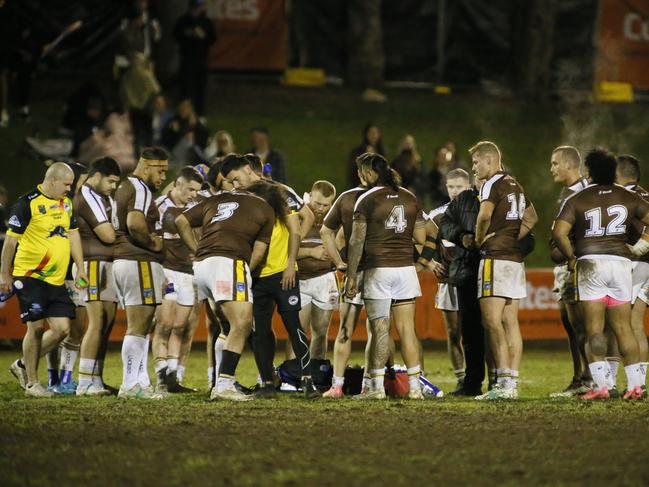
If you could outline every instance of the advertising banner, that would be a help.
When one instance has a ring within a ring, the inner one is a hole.
[[[561,339],[566,337],[560,318],[557,304],[552,295],[553,274],[551,269],[532,269],[527,271],[527,296],[520,304],[519,318],[523,339],[531,340]],[[441,311],[434,309],[434,297],[438,286],[433,273],[425,272],[419,274],[423,295],[416,303],[416,325],[418,336],[422,339],[445,340],[446,336]],[[22,339],[25,331],[24,325],[20,324],[17,298],[14,296],[0,306],[0,339]],[[119,309],[111,337],[111,341],[121,341],[126,331],[126,320],[124,311]],[[200,316],[200,323],[195,336],[196,341],[206,341],[205,313],[201,311]],[[287,335],[279,317],[276,313],[273,320],[273,328],[278,339],[285,339]],[[362,312],[360,323],[353,336],[353,340],[365,340],[367,336],[364,324],[366,315]],[[339,314],[335,312],[329,332],[329,337],[333,340],[337,334]],[[649,321],[645,316],[645,329],[649,331]]]
[[[600,0],[597,42],[597,51],[595,73],[596,82],[622,82],[631,84],[635,89],[649,90],[649,3],[645,0]]]
[[[284,0],[207,0],[207,16],[214,21],[217,35],[217,39],[209,54],[208,64],[211,69],[217,69],[243,71],[283,71],[286,66],[287,55],[288,27],[285,12]]]

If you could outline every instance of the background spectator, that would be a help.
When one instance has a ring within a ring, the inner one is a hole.
[[[230,133],[224,130],[218,130],[210,140],[204,152],[205,159],[208,160],[214,157],[219,157],[227,155],[227,154],[236,152],[236,147],[234,144],[233,139]]]
[[[429,174],[429,187],[432,207],[435,208],[444,204],[450,200],[446,189],[446,174],[451,170],[459,167],[459,164],[453,160],[453,153],[444,146],[437,148],[431,170]]]
[[[287,184],[286,162],[285,158],[279,151],[275,150],[270,146],[269,139],[269,130],[265,127],[256,127],[251,130],[251,140],[252,148],[248,152],[256,154],[260,159],[264,166],[270,164],[270,172],[272,179]],[[266,167],[264,167],[264,176],[268,173]]]
[[[421,157],[417,149],[414,137],[410,134],[406,134],[401,141],[399,148],[399,153],[391,165],[402,176],[402,186],[413,192],[421,199],[424,195],[427,189],[425,180],[421,164]]]
[[[70,104],[76,101],[69,102],[70,109],[76,113],[71,114],[69,120],[65,123],[69,124],[73,134],[73,146],[71,156],[75,158],[79,156],[81,144],[98,131],[103,128],[106,116],[106,107],[103,99],[94,97],[94,94],[86,99],[85,104],[81,106],[79,111]]]
[[[360,184],[357,173],[356,158],[366,152],[377,153],[385,157],[385,151],[383,145],[381,131],[379,127],[372,123],[368,123],[363,130],[363,140],[362,144],[358,146],[351,151],[349,160],[347,165],[348,175],[348,180],[350,187],[354,187]]]
[[[146,60],[152,62],[153,58],[153,45],[161,39],[161,30],[159,22],[150,15],[149,8],[149,4],[148,0],[136,0],[133,5],[128,17],[122,20],[120,27],[118,42],[118,51],[115,57],[115,67],[118,72],[117,74],[119,78],[120,71],[128,69],[131,63],[131,59],[138,54]]]
[[[166,97],[163,94],[159,93],[152,97],[149,103],[148,108],[150,136],[146,144],[148,146],[157,145],[161,145],[164,130],[174,115],[172,111],[168,109]]]
[[[185,99],[179,103],[176,113],[169,122],[163,132],[162,139],[163,145],[172,152],[172,161],[182,165],[195,164],[203,160],[203,151],[207,144],[207,140],[209,135],[208,129],[201,123],[195,112],[191,100]]]
[[[2,185],[0,185],[0,252],[3,246],[7,229],[7,221],[9,213],[8,208],[9,197],[7,189]]]
[[[206,15],[205,0],[189,0],[189,11],[179,18],[174,27],[174,37],[179,46],[180,62],[180,69],[179,74],[181,98],[190,98],[199,117],[205,117],[205,92],[208,72],[207,63],[207,57],[210,46],[216,41],[216,34],[213,23]]]

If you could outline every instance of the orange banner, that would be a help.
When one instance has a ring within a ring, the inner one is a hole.
[[[209,54],[208,64],[211,69],[269,71],[283,71],[286,66],[288,34],[288,27],[285,12],[284,0],[207,0],[207,15],[214,21],[217,35],[217,39]]]
[[[630,83],[634,88],[649,90],[649,2],[645,0],[600,0],[597,42],[597,52],[595,73],[596,83],[605,81]]]
[[[519,319],[523,338],[527,340],[554,339],[566,338],[566,335],[561,323],[557,305],[552,296],[553,274],[551,269],[531,269],[526,272],[528,296],[520,304]],[[421,339],[446,340],[446,335],[440,310],[434,309],[434,298],[438,284],[433,274],[426,272],[419,275],[423,296],[416,301],[416,327],[418,335]],[[22,339],[25,329],[19,319],[18,303],[15,296],[5,303],[0,303],[0,339]],[[119,310],[111,337],[111,341],[121,341],[126,331],[126,320],[123,310]],[[287,335],[279,317],[276,313],[273,320],[273,328],[278,339],[285,339]],[[206,341],[205,315],[200,312],[200,323],[195,337],[195,341]],[[329,333],[329,337],[334,340],[338,329],[338,313],[335,311]],[[353,340],[366,340],[366,331],[364,326],[358,326],[353,336]],[[649,332],[649,318],[645,315],[645,329]],[[365,317],[364,312],[360,317],[364,321]]]

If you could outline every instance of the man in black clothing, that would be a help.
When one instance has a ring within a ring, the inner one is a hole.
[[[252,147],[249,152],[256,154],[260,159],[263,165],[263,173],[265,177],[281,183],[287,184],[286,161],[283,154],[271,147],[269,141],[269,130],[265,127],[256,127],[251,130],[251,141]]]
[[[474,242],[475,227],[480,204],[478,196],[482,181],[476,180],[476,186],[461,193],[450,203],[441,220],[439,227],[440,237],[457,245],[449,270],[449,283],[456,286],[458,298],[459,316],[465,360],[466,373],[463,384],[450,394],[460,396],[475,396],[481,394],[481,388],[485,373],[485,345],[481,314],[478,300],[477,279],[480,257],[479,249]]]
[[[182,100],[188,98],[192,100],[195,109],[200,118],[205,116],[205,92],[208,72],[207,57],[210,46],[216,41],[216,35],[213,23],[206,15],[205,6],[205,0],[189,0],[189,11],[179,18],[174,27],[174,37],[179,46],[180,54],[180,65],[179,76],[181,95]]]

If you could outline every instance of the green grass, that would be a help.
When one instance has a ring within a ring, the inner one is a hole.
[[[301,397],[287,396],[275,401],[258,401],[242,404],[208,402],[205,389],[204,352],[192,352],[186,383],[202,389],[200,393],[170,398],[161,402],[121,401],[116,398],[59,398],[39,400],[25,398],[14,379],[5,371],[18,352],[0,352],[0,482],[3,486],[106,485],[173,486],[204,485],[648,485],[649,467],[643,459],[649,404],[614,401],[595,403],[548,399],[546,394],[564,387],[570,377],[571,368],[567,350],[526,350],[521,371],[521,400],[486,405],[469,399],[449,399],[412,402],[404,399],[362,404],[352,400],[306,402]],[[446,355],[436,343],[436,349],[425,353],[430,378],[448,391],[455,384]],[[121,365],[117,350],[108,355],[106,377],[111,384],[120,383]],[[239,370],[242,383],[254,382],[255,372],[251,355],[245,354]],[[362,360],[356,352],[351,363]]]
[[[647,104],[613,105],[593,104],[582,96],[572,95],[544,104],[526,104],[515,99],[503,100],[476,93],[442,96],[426,91],[387,90],[388,102],[381,104],[363,103],[358,94],[348,89],[334,88],[310,89],[285,88],[268,83],[216,80],[210,86],[208,117],[210,130],[227,129],[233,134],[238,149],[245,152],[249,147],[249,128],[266,124],[271,130],[271,142],[287,156],[290,182],[299,192],[306,191],[316,179],[330,179],[340,190],[345,189],[345,168],[350,150],[360,143],[362,128],[369,120],[382,126],[388,156],[395,157],[399,141],[406,133],[414,134],[426,165],[430,167],[435,148],[450,139],[455,140],[467,161],[466,149],[478,140],[491,139],[501,146],[505,163],[520,180],[538,210],[540,221],[536,228],[538,248],[527,260],[529,266],[546,266],[550,264],[546,243],[559,189],[549,178],[549,152],[559,144],[572,143],[584,151],[596,145],[605,146],[617,151],[635,153],[641,160],[649,161],[649,118]],[[33,122],[26,125],[18,122],[0,132],[0,150],[2,154],[3,184],[8,187],[13,198],[28,190],[39,180],[42,168],[37,162],[26,157],[20,150],[23,138],[36,126],[42,133],[53,132],[61,119],[63,102],[76,81],[69,79],[43,79],[34,84]]]

